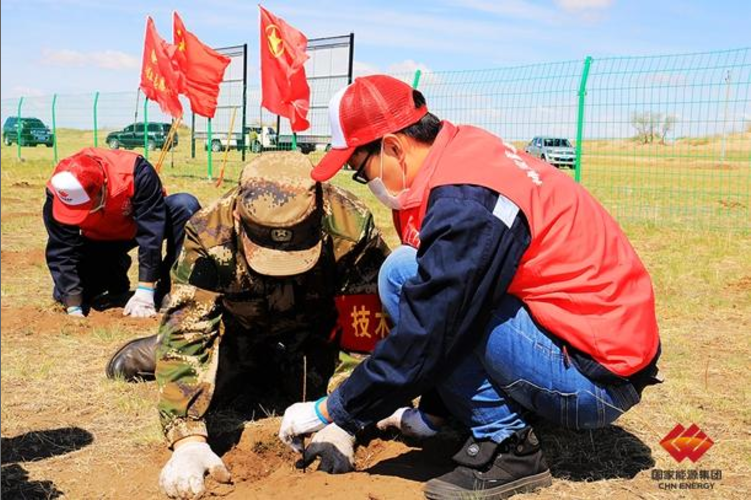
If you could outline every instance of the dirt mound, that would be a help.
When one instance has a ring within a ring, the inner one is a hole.
[[[151,329],[155,331],[158,324],[159,318],[139,318],[123,317],[121,308],[112,309],[104,311],[91,311],[85,320],[66,316],[55,304],[48,307],[34,307],[28,306],[12,308],[3,307],[3,336],[25,336],[31,333],[50,334],[63,333],[67,335],[74,335],[87,336],[94,332],[101,336],[112,335],[107,331],[120,332],[130,331],[137,332]]]
[[[238,442],[223,458],[233,477],[233,485],[222,485],[212,482],[209,487],[212,494],[229,498],[278,498],[290,499],[305,498],[392,499],[422,498],[422,486],[423,482],[446,471],[450,464],[445,442],[426,445],[423,449],[411,447],[401,442],[376,439],[358,449],[356,458],[357,472],[344,475],[330,475],[316,470],[318,464],[314,464],[305,471],[295,468],[295,463],[299,457],[280,442],[277,436],[279,425],[279,418],[270,418],[248,424]]]

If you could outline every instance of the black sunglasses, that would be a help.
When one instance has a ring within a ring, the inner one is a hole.
[[[369,180],[363,174],[365,168],[370,158],[373,154],[373,151],[369,151],[362,163],[360,165],[353,174],[352,178],[355,182],[363,184],[368,184]]]

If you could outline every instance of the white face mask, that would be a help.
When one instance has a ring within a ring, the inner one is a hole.
[[[403,183],[403,188],[398,194],[394,195],[390,192],[383,182],[381,178],[383,174],[383,142],[381,142],[380,161],[380,175],[367,183],[368,187],[374,196],[384,205],[390,209],[395,210],[401,210],[402,206],[401,197],[407,191],[406,184],[406,175],[404,169],[402,169]]]

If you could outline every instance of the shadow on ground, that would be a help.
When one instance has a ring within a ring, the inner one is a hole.
[[[28,462],[37,461],[79,450],[93,442],[93,435],[86,430],[76,427],[63,428],[40,431],[33,431],[11,438],[2,437],[1,447],[2,451],[2,457],[1,490],[3,498],[43,499],[58,498],[64,494],[58,489],[52,481],[42,480],[30,480],[28,473],[21,464]]]
[[[620,478],[632,479],[641,471],[652,468],[655,463],[650,448],[636,436],[618,426],[611,426],[601,429],[582,431],[565,430],[546,423],[535,424],[535,430],[542,444],[543,452],[554,477],[570,481],[597,481]],[[452,433],[428,440],[415,449],[378,463],[365,471],[371,474],[394,476],[424,482],[452,470],[451,456],[460,449],[466,436],[459,432]]]
[[[618,426],[612,425],[601,429],[578,431],[562,429],[549,424],[544,424],[535,427],[542,444],[546,459],[554,477],[571,481],[595,481],[613,479],[632,479],[641,471],[651,469],[655,464],[651,450],[640,438]]]

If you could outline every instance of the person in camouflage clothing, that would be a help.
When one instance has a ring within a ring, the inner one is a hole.
[[[323,396],[338,359],[338,344],[332,336],[337,320],[334,296],[376,292],[378,271],[389,251],[367,207],[352,194],[332,185],[310,181],[311,162],[300,153],[273,153],[260,156],[244,168],[239,185],[210,206],[196,213],[187,225],[184,246],[172,272],[173,281],[172,300],[160,326],[155,377],[159,387],[158,409],[165,437],[174,451],[160,478],[160,486],[169,496],[190,498],[203,492],[203,475],[208,472],[219,481],[229,481],[229,472],[206,443],[208,435],[204,418],[213,399],[240,373],[251,371],[272,373],[280,388],[292,398],[300,398],[305,384],[308,399]]]

